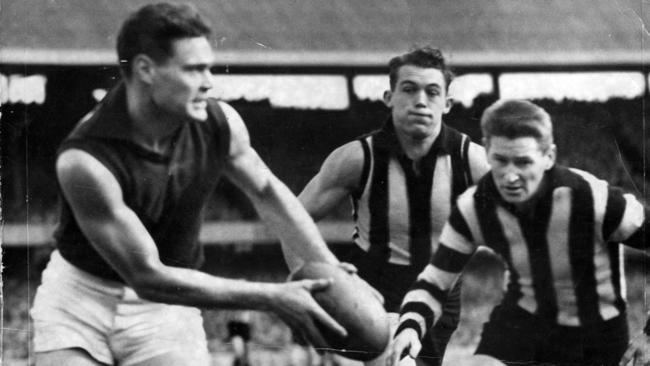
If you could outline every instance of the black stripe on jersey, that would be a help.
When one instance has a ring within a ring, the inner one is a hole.
[[[502,225],[496,214],[494,195],[498,194],[491,174],[487,174],[480,182],[474,195],[475,206],[480,228],[487,246],[497,253],[501,255],[510,271],[510,279],[507,285],[507,291],[503,303],[510,305],[517,305],[519,299],[523,296],[519,282],[520,277],[513,264],[509,245],[504,234]]]
[[[609,189],[608,194],[607,209],[603,224],[603,236],[607,241],[610,237],[619,226],[625,213],[627,206],[627,202],[623,195],[623,191],[619,188],[614,187]],[[650,223],[648,220],[648,212],[645,213],[646,220],[642,227],[634,233],[628,238],[622,241],[625,245],[639,249],[646,249],[650,247],[650,243],[646,237]]]
[[[433,326],[434,320],[434,313],[432,309],[424,303],[420,302],[408,302],[401,307],[400,313],[405,314],[411,312],[417,313],[424,318],[425,324],[425,329],[429,329]]]
[[[388,261],[390,253],[388,245],[389,238],[388,225],[389,218],[388,215],[388,174],[389,152],[387,149],[381,148],[375,144],[373,151],[373,157],[374,165],[368,203],[370,215],[369,241],[372,244],[369,249],[369,255],[379,265]]]
[[[420,325],[416,320],[412,319],[406,319],[402,321],[401,321],[397,329],[396,328],[395,336],[396,336],[404,330],[407,329],[412,329],[416,331],[419,339],[423,338],[422,337],[422,331],[420,327]]]
[[[363,164],[362,171],[359,183],[357,187],[352,194],[353,200],[359,200],[362,195],[368,179],[370,168],[370,148],[366,138],[362,138],[358,140],[361,144],[363,152]]]
[[[446,300],[448,295],[448,291],[442,290],[436,285],[431,283],[424,280],[417,280],[411,287],[408,291],[419,290],[423,290],[427,292],[441,304],[444,304]]]
[[[554,286],[554,279],[551,266],[547,234],[548,227],[550,220],[553,197],[553,189],[545,189],[543,196],[538,199],[533,217],[517,215],[528,250],[533,286],[535,293],[535,299],[538,305],[537,310],[537,314],[546,319],[555,321],[557,317],[558,311],[557,299]],[[549,184],[548,180],[542,184]]]
[[[450,130],[447,135],[449,139],[449,145],[451,149],[452,182],[452,187],[451,202],[453,207],[457,197],[467,189],[471,184],[471,176],[468,172],[469,168],[468,152],[469,144],[469,138],[454,130]]]
[[[462,153],[463,171],[467,188],[471,185],[473,181],[471,172],[471,168],[469,162],[469,151],[471,140],[468,136],[464,136],[463,140],[462,149]]]
[[[461,272],[465,265],[469,260],[471,258],[471,254],[466,254],[450,248],[445,245],[441,242],[438,247],[438,248],[434,254],[431,263],[436,267],[440,269],[448,272],[457,273]]]
[[[458,209],[457,205],[453,205],[450,215],[448,219],[448,224],[458,233],[464,236],[469,242],[475,242],[469,226]]]
[[[624,215],[626,206],[626,202],[621,189],[612,187],[608,191],[608,197],[606,207],[606,213],[603,221],[602,234],[604,239],[607,240],[619,226]]]
[[[611,280],[614,290],[616,297],[614,304],[617,309],[622,313],[624,313],[626,306],[625,300],[623,299],[621,290],[621,280],[620,263],[620,259],[619,254],[620,244],[616,243],[610,243],[607,248],[609,257],[611,273]]]
[[[594,210],[594,197],[589,183],[580,177],[576,176],[571,205],[571,213],[569,227],[569,253],[578,309],[578,315],[582,325],[591,324],[603,321],[599,311],[599,297],[597,291],[597,282],[595,276],[594,256],[595,252],[594,243],[594,227],[595,223]]]
[[[431,257],[431,194],[433,178],[437,157],[437,149],[433,146],[427,155],[419,162],[420,170],[418,175],[413,167],[414,162],[403,155],[397,158],[405,175],[407,190],[409,209],[409,223],[410,249],[411,263],[414,268],[419,271],[423,269],[429,261]]]
[[[363,152],[363,165],[362,172],[358,186],[351,194],[351,200],[353,207],[353,220],[356,222],[358,218],[358,202],[361,197],[366,186],[370,169],[370,150],[368,142],[364,136],[358,140],[361,144]],[[359,236],[358,229],[356,229],[353,235],[353,239],[356,240]]]

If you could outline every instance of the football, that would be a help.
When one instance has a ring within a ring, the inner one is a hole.
[[[323,309],[342,325],[348,332],[347,337],[340,337],[323,326],[318,327],[330,347],[326,351],[332,351],[351,359],[366,361],[377,357],[384,351],[390,340],[390,328],[387,316],[382,304],[375,296],[371,287],[356,275],[352,275],[336,265],[320,262],[308,262],[289,276],[291,280],[331,278],[334,282],[325,289],[313,292],[313,296]]]

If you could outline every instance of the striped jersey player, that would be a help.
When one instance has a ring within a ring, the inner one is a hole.
[[[469,137],[443,123],[443,115],[449,111],[452,104],[447,92],[452,76],[440,51],[429,47],[421,47],[393,58],[389,63],[390,90],[385,91],[384,102],[391,112],[380,129],[336,149],[326,159],[319,172],[308,184],[299,196],[307,211],[317,220],[323,218],[343,200],[351,198],[354,208],[355,231],[354,244],[344,258],[358,268],[358,274],[382,295],[393,329],[397,327],[400,304],[410,285],[429,261],[456,197],[488,171],[488,167],[483,147],[471,141]],[[442,320],[437,323],[434,337],[425,336],[422,350],[417,361],[419,365],[439,365],[444,355],[447,344],[458,323],[460,312],[460,286],[456,286],[447,300]],[[367,366],[385,364],[385,353],[366,363]]]
[[[555,165],[556,148],[553,143],[551,118],[543,109],[530,102],[518,100],[504,100],[496,103],[485,111],[481,123],[491,171],[459,197],[442,232],[438,249],[405,297],[401,308],[400,325],[393,343],[391,360],[396,361],[407,348],[413,357],[420,349],[419,337],[438,319],[449,290],[478,246],[485,246],[502,257],[508,269],[507,290],[502,302],[495,307],[484,327],[476,354],[490,356],[508,364],[550,363],[556,365],[615,365],[635,352],[642,357],[647,348],[648,335],[641,335],[628,345],[628,333],[619,252],[619,242],[637,248],[648,249],[644,228],[647,224],[643,205],[633,196],[584,171]]]

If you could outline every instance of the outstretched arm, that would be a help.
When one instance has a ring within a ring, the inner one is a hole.
[[[69,204],[82,231],[99,253],[140,296],[153,301],[200,306],[232,307],[241,306],[247,299],[253,307],[262,306],[264,301],[262,288],[258,284],[233,282],[223,279],[211,277],[203,273],[187,269],[166,266],[160,260],[158,249],[149,233],[134,211],[126,205],[123,199],[121,187],[111,172],[93,156],[82,150],[70,149],[60,154],[56,166],[58,178],[66,200]]]
[[[324,344],[321,336],[314,323],[316,319],[342,335],[346,331],[312,299],[311,292],[329,286],[329,281],[305,281],[275,284],[271,283],[259,283],[215,277],[196,270],[168,266],[161,262],[156,244],[134,211],[124,203],[120,185],[110,171],[100,162],[85,151],[71,149],[62,153],[57,160],[56,171],[66,200],[69,204],[82,231],[99,253],[141,297],[152,301],[203,307],[250,309],[273,311],[291,326],[303,331],[315,344]]]
[[[631,194],[623,192],[620,188],[614,187],[609,187],[606,207],[606,211],[603,224],[603,237],[610,242],[621,242],[626,245],[637,249],[650,250],[650,241],[646,239],[646,234],[650,225],[650,218],[644,205]]]
[[[349,197],[363,189],[361,182],[365,163],[365,158],[362,145],[359,141],[352,141],[338,148],[327,157],[320,170],[305,187],[298,197],[310,215],[317,221],[323,218],[345,198]],[[384,302],[383,296],[364,280],[360,278],[368,286],[379,301]],[[356,272],[356,268],[351,264],[343,262],[340,266],[350,273]]]
[[[285,258],[290,270],[294,271],[307,261],[319,261],[338,264],[338,260],[326,245],[316,225],[297,198],[267,167],[250,144],[248,132],[239,114],[231,107],[224,103],[220,103],[227,118],[231,133],[230,151],[225,175],[248,195],[260,217],[280,240]]]
[[[646,236],[649,231],[650,223],[647,211],[642,204],[633,195],[624,193],[621,189],[614,187],[609,187],[608,192],[607,209],[603,224],[603,236],[610,242],[621,243],[637,249],[650,250],[650,242]],[[634,366],[650,366],[650,320],[649,318],[643,330],[632,338],[620,362],[621,366],[630,364]]]
[[[400,323],[396,331],[394,340],[390,348],[388,360],[389,365],[397,365],[402,356],[406,353],[415,359],[421,348],[421,339],[429,328],[431,329],[442,313],[442,305],[445,301],[448,293],[476,249],[467,225],[456,206],[452,211],[449,219],[442,231],[439,245],[430,262],[418,276],[416,281],[412,286],[403,299],[400,313]]]
[[[311,217],[317,221],[323,218],[343,200],[362,187],[359,187],[364,163],[364,155],[361,144],[357,141],[352,141],[336,149],[326,158],[320,170],[305,187],[298,197]]]

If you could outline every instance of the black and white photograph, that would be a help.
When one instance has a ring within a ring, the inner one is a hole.
[[[650,93],[650,1],[641,0],[0,0],[0,366],[650,366],[650,197],[648,193]]]

